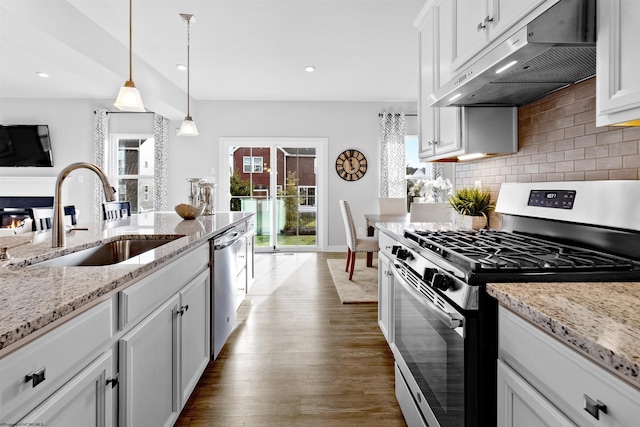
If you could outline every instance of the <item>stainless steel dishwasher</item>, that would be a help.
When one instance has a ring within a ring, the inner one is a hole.
[[[236,319],[237,278],[239,271],[243,268],[238,261],[244,259],[245,255],[242,251],[246,251],[245,240],[246,224],[243,223],[228,230],[221,235],[213,238],[210,242],[211,248],[211,260],[210,264],[212,281],[211,302],[212,313],[211,318],[211,357],[212,361],[217,357],[234,327]]]

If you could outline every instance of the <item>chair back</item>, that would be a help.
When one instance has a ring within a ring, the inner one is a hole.
[[[31,217],[33,221],[33,225],[32,227],[33,231],[39,231],[51,229],[53,221],[54,211],[52,207],[35,207],[33,208],[29,208],[29,212]]]
[[[356,231],[353,219],[349,205],[345,200],[339,200],[339,202],[343,218],[345,229],[347,244],[349,248],[354,252],[356,248]]]
[[[32,231],[40,231],[52,229],[54,210],[52,207],[34,207],[29,209],[30,218],[33,220]],[[75,206],[73,205],[63,206],[65,218],[65,222],[69,221],[71,225],[77,225],[77,220]]]
[[[410,208],[410,222],[451,222],[451,216],[453,212],[453,209],[449,203],[420,203],[412,202]]]
[[[102,204],[103,212],[103,220],[115,220],[131,216],[131,207],[129,201],[117,201],[113,202],[106,202]]]
[[[405,197],[400,198],[378,198],[379,214],[383,215],[387,214],[392,215],[396,215],[407,214],[407,201]]]

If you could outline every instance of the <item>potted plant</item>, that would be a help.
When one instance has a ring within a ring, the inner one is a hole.
[[[488,223],[488,213],[494,206],[490,199],[490,192],[488,188],[474,187],[461,187],[455,191],[453,195],[448,196],[448,202],[459,216],[456,222],[467,228],[478,230],[485,227]]]

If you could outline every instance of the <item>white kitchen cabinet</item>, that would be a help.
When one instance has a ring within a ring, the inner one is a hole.
[[[392,326],[393,312],[393,274],[391,270],[391,264],[394,257],[392,253],[395,240],[384,233],[380,233],[379,240],[380,250],[378,256],[378,323],[381,330],[388,343],[391,343],[392,339],[391,335],[393,330]]]
[[[450,66],[452,71],[458,70],[493,41],[515,25],[520,22],[539,6],[544,3],[546,9],[559,0],[546,1],[542,0],[448,0],[451,4],[453,12],[451,25],[442,25],[442,31],[450,31],[453,49]]]
[[[120,426],[165,426],[172,425],[188,398],[209,361],[210,335],[209,322],[209,271],[207,268],[186,284],[182,289],[143,320],[120,339]]]
[[[498,420],[497,427],[575,427],[576,425],[572,422],[533,387],[502,361],[498,359],[497,368]]]
[[[210,277],[209,270],[205,270],[196,277],[179,292],[181,305],[184,309],[180,317],[180,359],[181,409],[185,405],[190,395],[194,389],[201,375],[204,371],[210,359],[210,286]]]
[[[637,425],[640,415],[640,389],[634,387],[509,310],[499,307],[499,354],[498,395],[498,426],[578,425],[585,427],[623,427]],[[537,417],[532,418],[532,413],[537,413]]]
[[[180,295],[176,294],[120,339],[120,378],[119,392],[120,412],[120,427],[155,427],[172,425],[179,415],[179,396],[176,390],[178,382],[178,323]]]
[[[113,400],[112,383],[114,379],[112,375],[113,359],[111,349],[89,365],[19,422],[17,425],[40,425],[50,427],[66,427],[70,426],[97,427],[113,426]]]
[[[460,147],[461,141],[458,130],[460,121],[460,107],[445,107],[441,108],[429,107],[429,98],[439,85],[441,73],[445,74],[447,70],[440,70],[439,52],[446,49],[439,46],[438,25],[439,7],[437,5],[423,10],[416,24],[419,31],[419,74],[420,78],[419,82],[420,92],[418,109],[420,118],[419,123],[420,158],[424,160],[456,150]],[[447,16],[445,11],[442,16]]]
[[[628,123],[635,125],[640,125],[640,80],[637,73],[640,68],[640,57],[637,53],[637,42],[640,38],[640,3],[636,0],[610,0],[597,2],[597,42],[596,117],[596,126],[602,126]]]

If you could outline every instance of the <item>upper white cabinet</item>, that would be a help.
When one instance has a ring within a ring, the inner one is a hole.
[[[419,124],[420,158],[426,160],[460,149],[461,141],[459,133],[460,107],[448,107],[440,108],[428,107],[430,96],[439,85],[442,78],[450,78],[450,70],[448,64],[441,68],[439,59],[440,55],[447,57],[447,52],[451,52],[449,40],[440,37],[439,32],[440,25],[439,18],[451,16],[450,0],[444,0],[435,4],[432,8],[425,9],[416,23],[419,31],[420,80],[419,113],[420,119]]]
[[[640,38],[640,3],[636,0],[610,0],[606,1],[598,1],[597,17],[598,21],[597,40],[596,118],[596,126],[603,126],[628,122],[635,125],[640,124],[640,80],[637,73],[640,68],[640,56],[637,52],[637,42]]]
[[[459,69],[490,43],[528,15],[537,7],[546,1],[544,0],[446,0],[442,3],[449,3],[452,10],[451,21],[442,23],[441,30],[451,32],[452,50],[450,67],[454,71]],[[546,2],[547,3],[555,3],[556,1]]]

